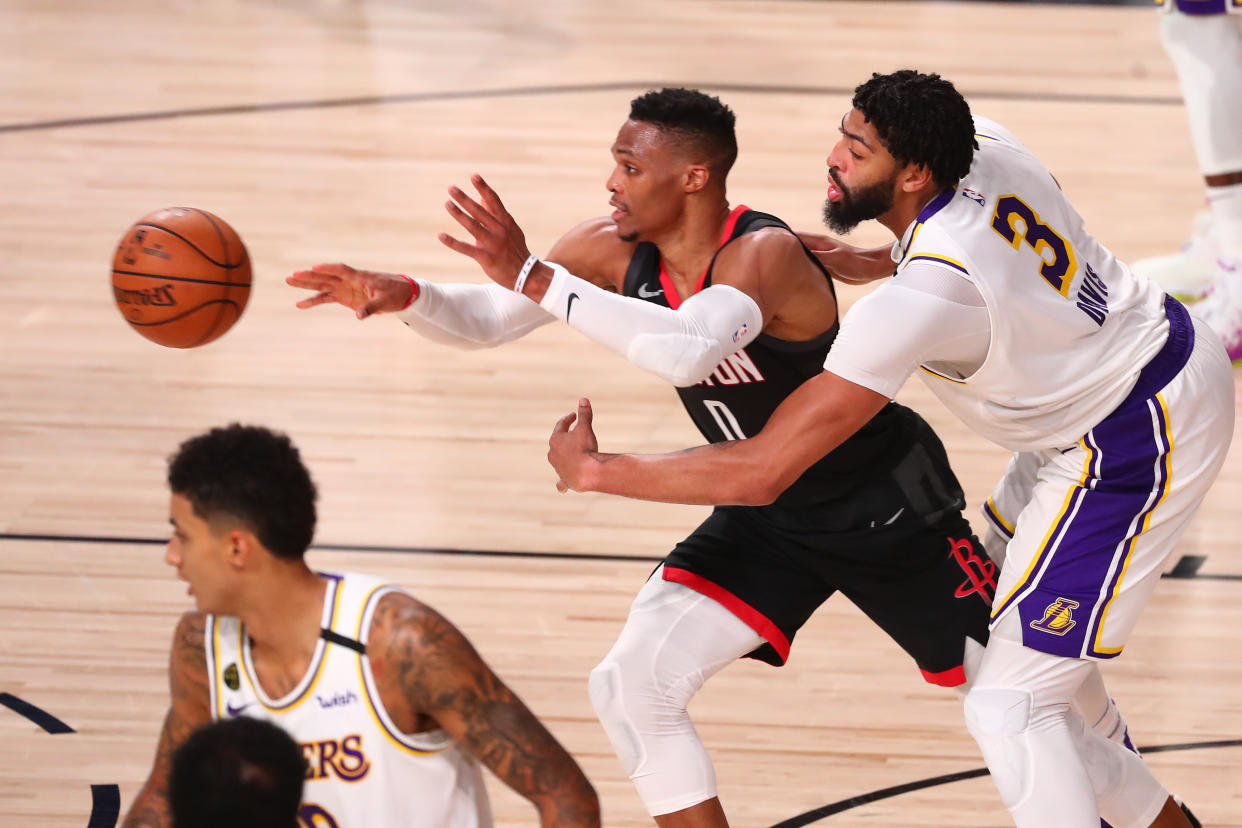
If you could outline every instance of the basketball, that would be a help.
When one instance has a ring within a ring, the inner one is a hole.
[[[224,220],[202,209],[175,207],[155,211],[136,221],[125,233],[113,257],[112,283],[115,302],[129,325],[147,339],[171,348],[192,348],[211,342],[229,330],[243,313],[251,288],[251,266],[246,248],[238,234]]]

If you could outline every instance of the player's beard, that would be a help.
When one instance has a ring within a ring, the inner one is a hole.
[[[848,234],[862,221],[874,219],[891,209],[893,205],[897,173],[896,169],[888,179],[848,191],[831,170],[830,174],[842,195],[841,201],[825,200],[823,210],[823,222],[834,232],[841,234]]]

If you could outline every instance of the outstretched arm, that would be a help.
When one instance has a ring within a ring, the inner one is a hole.
[[[564,416],[557,424],[550,440],[549,460],[559,475],[558,490],[599,491],[645,500],[706,505],[760,505],[771,503],[810,466],[846,440],[888,403],[890,398],[826,371],[804,383],[782,402],[757,436],[748,439],[708,445],[663,455],[604,454],[597,451],[589,400],[580,400],[578,412]]]
[[[894,275],[896,266],[891,257],[892,244],[868,249],[857,247],[823,234],[799,232],[798,236],[837,280],[849,284],[864,284]]]
[[[574,760],[521,701],[490,669],[464,635],[434,609],[396,592],[381,599],[372,623],[368,649],[385,706],[402,706],[407,714],[428,716],[495,773],[504,783],[533,803],[539,811],[542,828],[563,828],[600,825],[599,804],[594,790]]]
[[[177,626],[171,651],[169,668],[171,703],[162,728],[152,772],[136,797],[121,828],[170,828],[172,822],[168,797],[168,783],[173,753],[195,730],[211,722],[208,681],[204,647],[205,615],[197,612],[186,612]]]

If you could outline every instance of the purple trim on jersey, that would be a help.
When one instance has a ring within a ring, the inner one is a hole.
[[[964,267],[943,257],[927,254],[918,254],[911,257],[909,261],[912,262],[920,260],[924,260],[947,265],[965,274],[969,275],[969,271]]]
[[[1178,10],[1187,15],[1215,15],[1227,13],[1226,0],[1175,0],[1175,4]],[[1234,0],[1235,6],[1238,0]]]
[[[916,219],[916,224],[921,224],[927,221],[951,201],[956,191],[954,188],[949,188],[942,191],[925,206]]]
[[[1134,387],[1118,407],[1117,411],[1136,401],[1150,397],[1166,386],[1182,369],[1188,361],[1194,346],[1194,332],[1193,323],[1185,306],[1175,298],[1165,295],[1165,312],[1170,324],[1168,339],[1159,353],[1142,369]]]
[[[1005,522],[995,510],[990,499],[986,500],[982,508],[986,518],[992,523],[997,532],[1007,539],[1012,539],[1013,534],[1010,530],[1006,528]]]

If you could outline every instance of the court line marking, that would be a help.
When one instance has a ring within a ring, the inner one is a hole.
[[[336,551],[358,553],[413,554],[566,560],[590,560],[658,563],[664,560],[664,556],[605,554],[545,551],[461,549],[429,547],[353,544],[315,543],[310,550]],[[89,536],[29,533],[0,533],[0,540],[70,543],[110,543],[126,545],[163,545],[168,542],[166,538],[146,538],[111,536]],[[1168,579],[1242,581],[1242,574],[1198,572],[1207,556],[1185,555],[1180,557],[1176,565],[1161,576]]]
[[[635,80],[593,83],[423,92],[266,102],[128,113],[6,124],[0,125],[0,133],[59,129],[184,118],[413,103],[444,100],[451,101],[618,91],[639,91],[670,86],[686,86],[712,92],[827,96],[832,95],[852,96],[854,87],[785,85],[777,84],[699,83],[665,80],[656,82]],[[1015,90],[963,92],[968,99],[986,99],[1067,103],[1135,105],[1183,105],[1181,96],[1027,92]]]
[[[828,804],[775,824],[769,828],[801,828],[833,815],[868,804],[915,791],[989,775],[987,768],[979,768],[920,780],[874,791]],[[1171,744],[1138,748],[1141,754],[1146,755],[1164,752],[1227,747],[1242,747],[1242,738],[1204,742]]]

